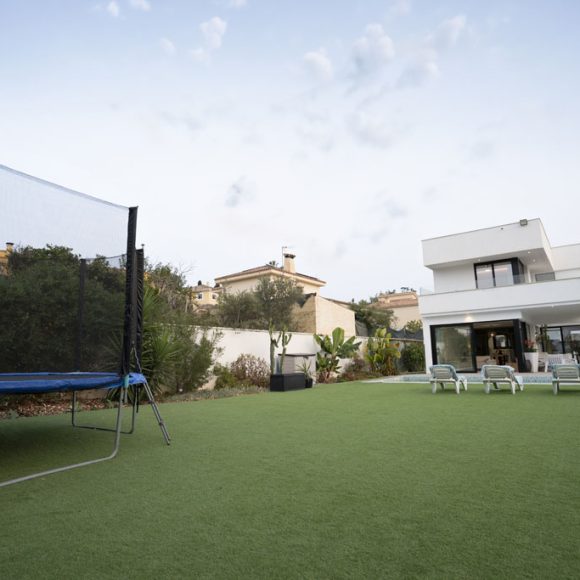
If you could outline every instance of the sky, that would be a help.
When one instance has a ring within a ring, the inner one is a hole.
[[[580,242],[578,219],[580,204],[580,4],[574,0],[473,0],[319,0],[0,0],[0,164],[118,204],[139,206],[139,238],[151,260],[169,262],[186,271],[189,281],[206,280],[281,259],[283,245],[296,254],[297,271],[326,280],[323,296],[346,300],[367,298],[389,288],[432,288],[432,273],[422,265],[421,239],[540,217],[553,246]]]

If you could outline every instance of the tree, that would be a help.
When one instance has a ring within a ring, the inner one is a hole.
[[[162,299],[169,307],[170,311],[187,311],[188,307],[190,290],[186,285],[186,279],[185,272],[169,264],[158,263],[153,265],[147,263],[145,275],[145,284],[156,289]]]
[[[401,353],[401,362],[406,371],[411,372],[421,372],[425,371],[425,355],[424,344],[421,342],[411,342],[406,344]]]
[[[9,257],[6,272],[0,276],[0,372],[34,372],[45,371],[64,372],[77,370],[92,371],[118,370],[123,336],[125,293],[125,271],[122,263],[114,263],[106,258],[98,258],[84,262],[68,248],[48,246],[42,249],[24,248],[13,251]],[[154,388],[166,387],[182,390],[196,387],[205,380],[216,350],[218,336],[198,331],[192,324],[192,315],[181,308],[183,304],[178,298],[183,295],[184,281],[170,265],[154,267],[154,275],[147,278],[143,303],[143,345],[142,368]]]
[[[268,328],[272,326],[279,329],[284,328],[290,328],[292,325],[292,313],[293,307],[303,299],[303,291],[292,278],[278,277],[271,279],[263,277],[259,280],[254,292],[254,294],[258,307],[259,314],[264,324],[263,328]]]
[[[79,295],[81,275],[81,259],[66,247],[48,246],[42,249],[27,247],[15,250],[10,254],[6,274],[0,277],[0,353],[0,372],[78,371],[79,359],[83,370],[106,370],[108,358],[107,346],[111,338],[122,336],[124,299],[124,270],[110,266],[105,258],[87,261],[83,301],[83,325],[79,328]]]
[[[218,299],[217,313],[216,317],[221,326],[232,328],[263,328],[263,322],[259,310],[259,306],[253,292],[244,291],[230,293],[222,292]]]
[[[407,322],[404,328],[404,330],[410,334],[416,334],[422,330],[423,326],[423,324],[421,320],[412,320],[408,322]]]
[[[388,328],[392,326],[394,317],[393,310],[382,308],[372,299],[370,300],[361,300],[357,303],[351,303],[351,308],[355,313],[355,320],[366,325],[369,334],[373,333],[379,328],[387,327]]]

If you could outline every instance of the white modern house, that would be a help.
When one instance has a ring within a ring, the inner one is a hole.
[[[423,321],[427,366],[438,363],[449,363],[466,372],[479,370],[486,362],[511,365],[519,371],[526,371],[524,345],[526,340],[535,340],[541,334],[539,349],[554,353],[572,353],[580,351],[580,244],[552,247],[540,219],[531,219],[494,227],[424,240],[423,245],[424,265],[433,271],[434,291],[420,295],[419,305]]]

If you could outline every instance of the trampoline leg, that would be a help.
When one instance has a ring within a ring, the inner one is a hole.
[[[170,445],[171,438],[168,432],[160,413],[152,392],[147,382],[142,385],[147,395],[148,400],[152,408],[166,443]]]
[[[71,413],[72,427],[79,428],[112,432],[116,432],[116,428],[114,429],[90,425],[81,425],[77,424],[76,419],[76,391],[73,391]],[[134,397],[132,408],[132,413],[131,426],[129,430],[125,431],[121,430],[121,434],[132,434],[135,429],[136,419],[137,403]],[[124,401],[126,403],[127,395],[127,390],[125,390]]]
[[[95,464],[112,459],[117,455],[119,449],[121,430],[121,417],[124,399],[125,399],[128,386],[128,377],[126,377],[124,384],[120,393],[116,420],[115,435],[113,450],[108,456],[78,463],[37,473],[30,475],[9,480],[0,483],[0,487],[4,487],[10,485],[53,474],[70,470],[77,468]]]

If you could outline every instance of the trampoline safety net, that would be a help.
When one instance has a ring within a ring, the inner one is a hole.
[[[134,236],[137,210],[106,202],[27,175],[0,165],[0,373],[73,372],[129,372],[128,359],[134,339],[136,286]]]

